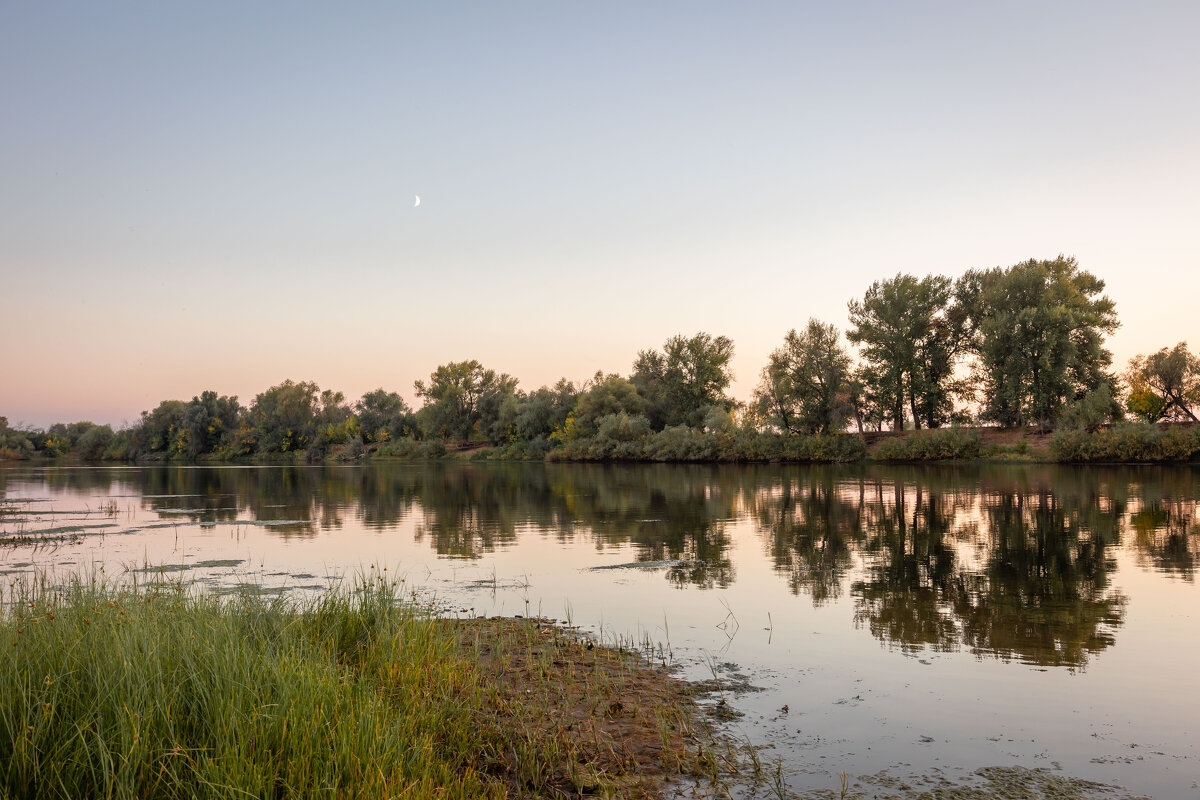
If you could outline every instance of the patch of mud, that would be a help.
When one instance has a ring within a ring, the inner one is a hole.
[[[849,800],[1004,800],[1151,800],[1143,796],[1135,796],[1116,786],[1062,775],[1046,769],[1032,769],[1018,766],[1008,767],[993,766],[979,769],[965,779],[955,780],[940,774],[903,778],[886,771],[857,777],[846,790],[816,790],[803,795],[812,800],[824,800],[843,797]]]
[[[652,570],[691,566],[699,562],[696,562],[675,559],[673,560],[642,561],[605,565],[600,565],[584,568],[583,571],[600,571],[633,569],[644,570]]]
[[[230,595],[237,594],[261,597],[281,596],[288,591],[289,587],[269,587],[256,584],[243,582],[229,586],[216,586],[212,589],[215,595]],[[305,588],[303,587],[290,587],[293,588]]]
[[[734,698],[748,693],[765,691],[765,687],[757,686],[752,683],[750,677],[735,664],[730,662],[723,662],[712,666],[713,678],[691,682],[702,707],[709,716],[719,722],[728,722],[744,717],[744,712],[734,708],[730,701]]]
[[[98,524],[63,526],[35,529],[28,529],[20,531],[20,535],[27,537],[43,537],[66,534],[73,534],[82,532],[87,530],[111,528],[116,527],[116,523],[100,523]]]
[[[151,574],[184,572],[195,569],[235,567],[245,563],[245,559],[225,559],[223,560],[209,560],[190,563],[166,564],[143,567],[131,571],[136,573]]]

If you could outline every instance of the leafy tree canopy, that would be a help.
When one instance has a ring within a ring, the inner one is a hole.
[[[294,382],[289,379],[257,395],[251,410],[251,416],[259,437],[259,450],[267,453],[303,450],[314,440],[318,418],[323,410],[321,391],[315,382]],[[326,399],[328,406],[336,405],[334,395],[328,393]]]
[[[594,435],[598,429],[598,422],[601,418],[612,415],[642,416],[646,414],[649,404],[640,394],[632,382],[618,375],[597,372],[579,396],[565,424],[560,439],[568,440]]]
[[[733,376],[729,364],[734,351],[733,341],[726,337],[701,332],[689,338],[677,335],[667,340],[662,351],[641,351],[635,361],[630,380],[649,405],[648,415],[655,430],[674,425],[702,426],[707,407],[711,406],[736,407],[736,402],[725,394]]]
[[[908,274],[897,274],[893,279],[874,282],[862,299],[849,302],[850,327],[846,337],[860,347],[862,357],[870,368],[872,394],[884,403],[893,428],[903,429],[907,411],[915,427],[937,427],[949,421],[953,408],[952,397],[956,388],[952,381],[955,361],[961,350],[961,323],[951,308],[951,280],[942,276],[930,276],[920,279]]]
[[[373,391],[365,393],[355,405],[354,409],[357,415],[363,437],[366,442],[380,442],[410,436],[415,438],[419,432],[419,427],[412,410],[398,393],[385,391],[382,387]]]
[[[1115,384],[1107,370],[1112,358],[1102,339],[1118,327],[1114,301],[1103,295],[1104,281],[1079,268],[1075,258],[1061,256],[1049,261],[1030,260],[1010,267],[968,271],[956,284],[955,292],[972,349],[978,357],[976,379],[983,391],[982,417],[1011,428],[1032,423],[1047,426],[1054,422],[1065,405],[1107,384]]]
[[[812,319],[801,333],[793,329],[785,337],[784,346],[772,352],[755,395],[755,409],[761,419],[787,433],[829,433],[842,430],[853,412],[850,383],[851,361],[840,341],[840,335],[835,326]]]
[[[428,382],[417,380],[413,386],[426,403],[419,414],[427,431],[443,438],[467,442],[477,433],[485,433],[498,416],[505,398],[515,393],[518,381],[508,375],[484,368],[477,360],[441,364],[431,375]]]
[[[1194,410],[1200,403],[1200,358],[1189,352],[1186,342],[1181,342],[1171,349],[1163,348],[1151,355],[1139,355],[1130,360],[1126,376],[1131,388],[1126,405],[1132,413],[1150,422],[1166,418],[1200,422]]]

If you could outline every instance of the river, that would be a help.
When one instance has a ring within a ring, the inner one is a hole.
[[[987,465],[954,467],[395,464],[301,467],[50,467],[0,466],[0,586],[40,573],[58,581],[78,572],[142,581],[161,573],[219,591],[318,593],[339,577],[377,570],[403,579],[415,597],[454,615],[537,615],[571,623],[611,641],[651,643],[689,679],[719,678],[729,687],[730,731],[753,743],[796,793],[837,791],[842,772],[863,796],[911,797],[940,786],[978,787],[994,767],[1019,768],[1018,778],[1044,784],[1067,781],[1059,796],[1200,797],[1200,696],[1193,684],[1200,653],[1200,469],[1181,467],[1080,468],[1044,465]],[[1070,778],[1124,787],[1112,792]]]

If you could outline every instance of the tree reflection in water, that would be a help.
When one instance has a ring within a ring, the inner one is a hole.
[[[41,482],[50,490],[126,496],[167,520],[214,524],[245,520],[271,524],[270,534],[290,539],[341,529],[352,518],[368,529],[389,530],[408,520],[417,538],[445,557],[474,558],[517,544],[524,533],[602,549],[629,547],[641,562],[668,562],[667,579],[677,585],[707,589],[733,586],[732,530],[755,529],[773,568],[793,593],[819,605],[852,598],[856,622],[887,646],[910,652],[966,650],[980,656],[1079,669],[1112,643],[1125,615],[1126,598],[1111,585],[1117,547],[1128,547],[1141,566],[1192,581],[1200,559],[1200,469],[1163,467],[1083,468],[1056,466],[864,467],[430,463],[347,466],[232,468],[165,466],[131,468],[0,470],[0,495],[13,477]]]

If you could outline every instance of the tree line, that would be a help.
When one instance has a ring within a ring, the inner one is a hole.
[[[86,459],[239,457],[301,454],[313,461],[334,455],[352,460],[367,452],[399,456],[437,456],[449,448],[491,444],[499,455],[523,457],[680,459],[771,457],[835,460],[855,456],[855,444],[836,441],[845,432],[935,429],[959,424],[1092,430],[1126,419],[1200,421],[1200,359],[1183,343],[1132,359],[1123,373],[1116,373],[1104,339],[1119,326],[1114,302],[1103,294],[1105,283],[1063,256],[968,272],[959,278],[902,274],[876,282],[848,305],[850,327],[843,333],[818,318],[788,333],[769,357],[750,402],[740,403],[728,395],[734,346],[730,338],[703,333],[673,336],[659,349],[639,351],[628,376],[599,372],[580,385],[566,379],[531,391],[522,391],[516,379],[472,360],[443,364],[413,386],[423,405],[414,411],[399,394],[380,388],[351,403],[341,393],[290,379],[257,395],[249,405],[209,390],[187,401],[165,400],[124,430],[83,422],[15,430],[0,416],[0,458],[75,453]]]

